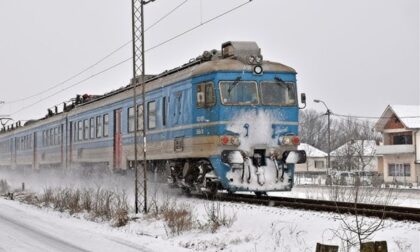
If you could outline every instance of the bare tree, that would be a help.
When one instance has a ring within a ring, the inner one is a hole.
[[[345,201],[353,203],[352,216],[342,211],[337,207],[338,215],[337,213],[337,218],[341,223],[338,229],[330,229],[335,237],[338,237],[342,242],[343,251],[348,251],[355,247],[361,247],[362,243],[369,241],[373,236],[377,232],[384,228],[385,216],[385,209],[388,204],[389,206],[394,195],[393,189],[384,189],[369,187],[363,187],[359,185],[355,185],[351,187],[332,186],[331,191],[335,190],[331,194],[335,199],[336,202],[344,200]],[[358,209],[358,203],[369,203],[383,206],[382,215],[379,217],[373,218],[362,215]]]

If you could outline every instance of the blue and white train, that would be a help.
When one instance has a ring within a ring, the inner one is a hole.
[[[296,70],[283,64],[263,60],[260,49],[255,42],[225,42],[220,50],[207,51],[187,64],[155,76],[148,76],[145,86],[146,92],[144,109],[141,95],[137,96],[138,112],[138,126],[136,130],[132,84],[101,96],[79,96],[69,104],[65,103],[62,112],[48,110],[48,115],[41,119],[28,122],[23,126],[18,123],[0,131],[0,169],[25,170],[37,170],[48,169],[70,171],[76,169],[124,172],[134,168],[134,131],[138,130],[139,142],[142,142],[143,111],[146,119],[147,156],[149,171],[161,171],[172,185],[180,187],[187,191],[215,191],[219,189],[225,189],[231,192],[240,191],[250,191],[260,194],[269,191],[291,190],[293,184],[294,164],[305,162],[306,156],[303,151],[297,151],[298,138],[298,118],[299,108],[296,83]],[[305,105],[305,97],[302,93],[301,102]],[[137,95],[141,93],[141,87],[137,87]],[[142,153],[142,143],[138,153]]]

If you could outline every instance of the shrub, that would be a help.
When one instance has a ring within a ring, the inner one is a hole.
[[[182,204],[178,205],[176,204],[172,204],[163,209],[161,209],[163,217],[166,223],[166,225],[169,229],[171,235],[178,235],[185,231],[191,230],[193,226],[193,216],[192,211],[190,206],[186,204]]]

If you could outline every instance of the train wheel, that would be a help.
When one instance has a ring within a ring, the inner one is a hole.
[[[267,193],[264,191],[254,191],[254,195],[255,194],[257,198],[261,198],[263,196],[267,196]]]

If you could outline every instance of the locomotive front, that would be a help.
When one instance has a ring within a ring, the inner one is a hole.
[[[298,135],[298,116],[299,110],[296,83],[296,72],[291,68],[284,65],[263,60],[258,47],[255,42],[228,42],[222,45],[222,57],[226,64],[230,64],[230,70],[218,71],[214,77],[215,89],[214,96],[218,104],[215,109],[219,126],[217,132],[219,142],[216,153],[209,158],[215,173],[206,174],[207,187],[215,186],[222,187],[231,192],[240,191],[251,191],[260,194],[270,191],[284,191],[291,190],[293,182],[294,167],[296,163],[303,163],[307,160],[305,152],[296,150],[300,141]],[[197,101],[208,96],[203,88],[203,94],[198,94]]]

